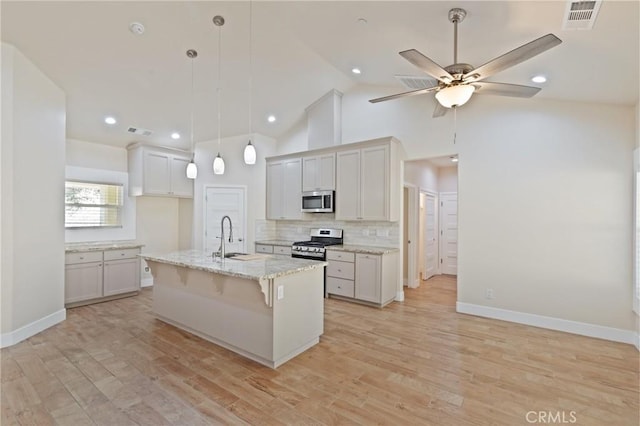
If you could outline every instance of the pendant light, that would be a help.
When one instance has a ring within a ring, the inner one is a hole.
[[[188,164],[186,170],[186,177],[190,179],[196,179],[197,175],[197,167],[194,161],[194,154],[195,156],[194,147],[194,60],[198,54],[196,50],[190,49],[185,53],[191,60],[191,104],[190,127],[190,135],[191,149],[192,155],[191,160]]]
[[[252,62],[252,3],[253,2],[249,1],[249,122],[250,126],[249,131],[249,140],[244,150],[244,162],[248,165],[252,165],[256,163],[256,151],[254,146],[251,141],[252,133],[252,69],[253,71]]]
[[[225,171],[225,164],[223,159],[220,154],[221,136],[221,89],[220,85],[221,77],[221,28],[225,22],[224,18],[217,14],[213,19],[213,23],[219,28],[218,47],[218,83],[217,88],[218,118],[218,153],[213,162],[213,170],[215,175],[222,175]]]

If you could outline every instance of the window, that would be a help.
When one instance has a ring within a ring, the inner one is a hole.
[[[89,182],[65,181],[65,228],[122,227],[123,188],[122,184],[93,183]]]

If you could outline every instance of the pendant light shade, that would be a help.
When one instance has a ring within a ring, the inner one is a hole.
[[[244,152],[244,160],[245,164],[250,165],[252,165],[256,163],[256,152],[255,148],[252,143],[250,139],[248,143],[245,147]]]
[[[192,179],[196,179],[197,177],[197,167],[195,163],[194,163],[192,159],[191,162],[187,164],[186,173],[187,178]]]
[[[218,153],[213,163],[213,168],[214,174],[219,175],[220,175],[224,174],[225,170],[225,164],[223,159],[220,155],[220,153]]]
[[[443,106],[447,108],[462,106],[470,99],[475,90],[475,86],[468,84],[464,85],[460,85],[450,86],[437,92],[435,96],[439,103]]]

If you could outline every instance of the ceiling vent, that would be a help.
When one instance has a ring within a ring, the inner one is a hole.
[[[582,29],[589,30],[593,28],[594,24],[602,2],[602,0],[598,0],[594,1],[572,1],[568,2],[563,21],[563,30],[577,30]]]
[[[395,78],[399,80],[405,87],[412,90],[416,90],[433,87],[433,86],[437,85],[437,80],[433,78],[424,76],[415,76],[395,75]]]
[[[150,130],[142,128],[130,126],[127,131],[134,134],[144,136],[150,136],[153,132]]]

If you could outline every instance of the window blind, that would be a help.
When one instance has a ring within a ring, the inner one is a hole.
[[[67,181],[65,184],[65,228],[111,227],[122,227],[123,185],[117,184]]]

